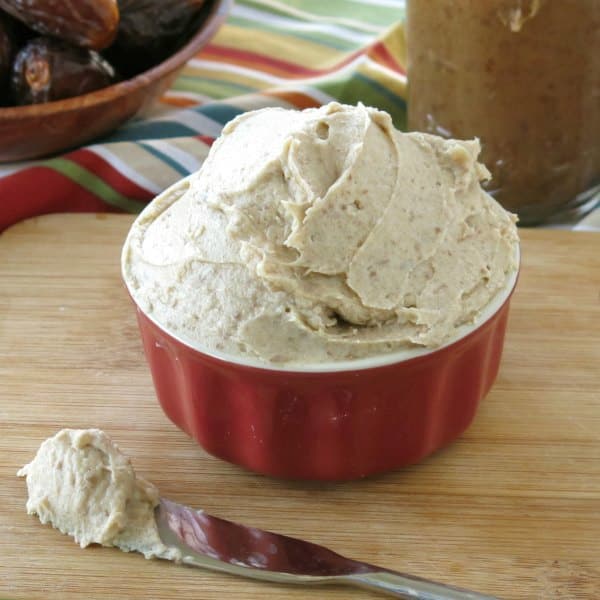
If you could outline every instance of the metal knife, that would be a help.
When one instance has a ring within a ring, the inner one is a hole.
[[[165,545],[180,550],[183,564],[284,584],[342,584],[363,587],[407,600],[499,600],[498,598],[438,583],[346,558],[324,547],[298,539],[234,523],[162,498],[155,511],[159,535]]]

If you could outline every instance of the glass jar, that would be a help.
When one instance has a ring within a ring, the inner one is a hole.
[[[454,138],[481,138],[482,159],[494,177],[487,185],[488,191],[506,208],[518,213],[522,224],[535,224],[587,201],[600,181],[600,0],[408,0],[407,16],[408,72],[408,128]]]

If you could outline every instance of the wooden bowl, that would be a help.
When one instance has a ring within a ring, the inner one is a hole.
[[[168,89],[179,69],[211,39],[225,19],[234,0],[208,0],[205,17],[199,29],[183,47],[160,64],[132,78],[88,94],[49,103],[15,107],[0,108],[0,162],[15,161],[40,157],[79,146],[111,131],[147,107]]]

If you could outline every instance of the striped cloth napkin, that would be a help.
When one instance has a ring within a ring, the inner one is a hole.
[[[227,21],[210,44],[185,66],[167,94],[144,116],[133,120],[96,143],[48,160],[0,166],[0,231],[22,219],[51,212],[78,211],[112,211],[137,212],[158,193],[177,180],[199,168],[212,142],[226,122],[241,112],[268,106],[299,108],[316,106],[333,100],[353,104],[359,101],[391,112],[397,127],[404,130],[406,123],[406,53],[403,26],[406,0],[237,0]],[[600,208],[578,227],[600,229]]]

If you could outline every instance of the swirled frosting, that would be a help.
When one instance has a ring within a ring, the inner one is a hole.
[[[139,306],[170,332],[197,343],[200,348],[249,357],[268,363],[307,364],[372,356],[407,347],[435,347],[451,339],[462,324],[473,323],[515,272],[518,240],[515,218],[483,191],[479,183],[490,175],[478,161],[479,141],[448,140],[421,133],[403,133],[395,129],[388,114],[369,107],[333,104],[297,112],[273,107],[240,115],[226,126],[199,171],[155,199],[134,223],[124,247],[123,268],[127,285]]]

